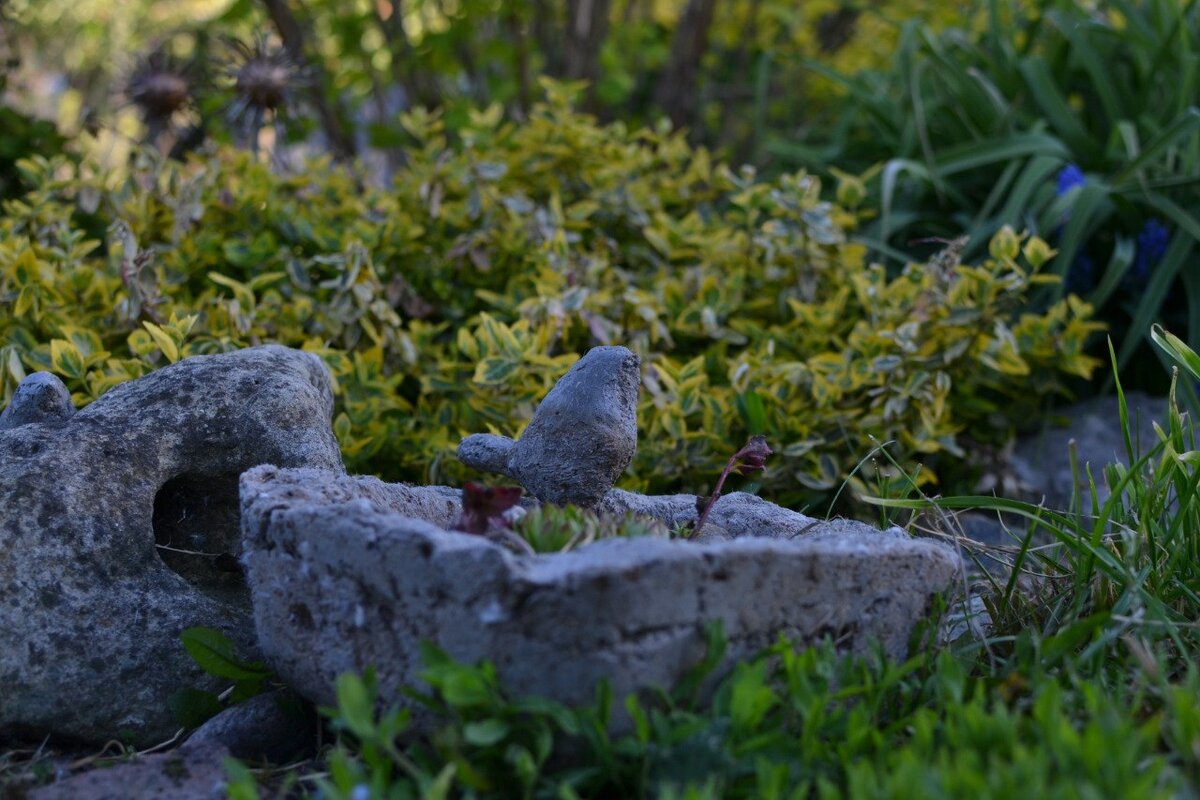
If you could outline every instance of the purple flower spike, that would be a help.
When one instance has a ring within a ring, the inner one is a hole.
[[[1162,222],[1155,218],[1148,218],[1137,236],[1137,252],[1134,263],[1133,272],[1134,278],[1140,281],[1145,280],[1149,275],[1150,269],[1161,260],[1165,253],[1170,240],[1170,232]]]
[[[1062,196],[1072,189],[1078,186],[1084,186],[1087,182],[1086,176],[1078,166],[1070,162],[1062,168],[1057,177],[1057,195]]]

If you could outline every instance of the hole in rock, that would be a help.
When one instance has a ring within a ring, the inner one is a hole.
[[[238,481],[239,472],[216,475],[184,474],[165,482],[156,495],[153,512],[153,526],[157,554],[167,566],[197,588],[223,603],[249,608],[249,597],[239,561],[241,545]]]

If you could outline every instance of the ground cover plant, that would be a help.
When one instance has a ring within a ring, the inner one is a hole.
[[[669,537],[672,532],[663,524],[655,520],[630,514],[622,515],[602,515],[591,510],[572,505],[556,506],[547,504],[526,508],[519,505],[523,493],[520,487],[486,487],[469,481],[463,488],[462,499],[463,511],[455,527],[457,531],[486,537],[520,554],[567,552],[601,539],[646,536]]]
[[[547,97],[521,125],[503,122],[497,107],[479,111],[457,139],[448,136],[437,114],[410,114],[405,169],[387,190],[372,188],[360,173],[319,161],[281,173],[246,153],[224,148],[182,164],[144,152],[125,175],[63,158],[20,162],[33,191],[4,205],[0,247],[0,397],[7,398],[28,369],[54,370],[83,405],[118,383],[185,356],[274,341],[324,355],[339,385],[335,430],[352,471],[430,483],[472,480],[452,454],[464,433],[486,430],[515,435],[551,382],[593,344],[625,343],[643,358],[640,447],[622,485],[646,491],[707,493],[731,442],[765,434],[777,450],[761,491],[793,508],[827,501],[874,439],[896,441],[900,462],[925,461],[924,480],[942,474],[937,462],[966,463],[971,441],[1002,443],[1010,427],[1073,376],[1088,377],[1096,361],[1083,352],[1096,328],[1087,305],[1070,296],[1037,314],[1022,309],[1053,255],[1046,242],[1005,229],[994,238],[987,259],[961,264],[954,251],[891,276],[845,236],[858,217],[820,199],[820,183],[803,172],[768,182],[721,164],[677,135],[597,123],[572,107],[566,86],[546,84]]]

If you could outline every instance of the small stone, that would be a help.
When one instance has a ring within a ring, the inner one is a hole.
[[[519,482],[527,492],[546,503],[592,507],[610,490],[632,460],[637,444],[637,404],[640,381],[638,356],[622,346],[594,347],[559,380],[537,408],[530,423],[518,441],[485,433],[466,437],[459,445],[458,458],[465,464],[481,471],[503,474]]]
[[[317,719],[310,706],[289,690],[277,690],[253,697],[224,710],[207,721],[193,732],[182,749],[187,750],[216,745],[226,748],[233,757],[250,761],[283,764],[308,756],[317,748]]]
[[[1102,505],[1109,497],[1108,489],[1101,476],[1106,465],[1117,463],[1129,466],[1120,419],[1119,403],[1115,395],[1092,398],[1055,411],[1055,416],[1070,421],[1066,428],[1050,426],[1017,442],[1009,464],[1021,484],[1021,494],[1031,502],[1040,503],[1053,510],[1066,510],[1071,504],[1075,481],[1080,481],[1080,510],[1090,510],[1092,502],[1088,481],[1088,467],[1097,482],[1097,502]],[[1137,459],[1159,444],[1153,423],[1164,419],[1168,400],[1136,392],[1125,394],[1131,438]],[[1076,450],[1076,463],[1073,468],[1070,449],[1073,440]]]
[[[29,424],[65,420],[75,412],[69,391],[58,377],[49,372],[37,372],[26,377],[19,384],[8,407],[0,414],[0,430],[7,430]]]
[[[718,536],[707,532],[711,526],[723,530],[727,539],[747,536],[780,539],[789,539],[842,529],[842,524],[849,524],[850,532],[863,533],[878,530],[866,524],[833,519],[824,521],[804,515],[744,492],[734,492],[720,496],[712,508],[704,528],[700,531],[698,541],[714,540]],[[697,496],[684,494],[657,496],[649,496],[614,488],[604,496],[596,509],[609,514],[633,513],[658,519],[671,528],[695,523],[698,519]]]
[[[230,754],[218,745],[207,745],[202,748],[176,750],[164,753],[141,756],[129,762],[107,767],[97,767],[28,792],[28,800],[155,800],[219,800],[226,797],[228,785],[223,763]]]

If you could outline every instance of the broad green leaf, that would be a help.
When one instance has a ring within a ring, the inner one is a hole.
[[[174,340],[167,332],[157,325],[148,321],[144,321],[143,326],[152,338],[163,354],[170,363],[175,363],[180,357],[179,349]]]
[[[506,357],[490,357],[478,362],[472,379],[478,384],[491,385],[503,383],[520,368],[520,362]]]
[[[217,630],[203,627],[190,627],[181,632],[181,639],[184,647],[198,665],[205,671],[212,675],[238,681],[262,678],[271,675],[270,670],[260,663],[249,663],[241,661],[237,656],[235,646],[229,637]]]
[[[442,767],[435,779],[422,794],[422,800],[445,800],[450,797],[458,767],[455,763],[451,762]]]
[[[510,728],[507,722],[501,719],[494,718],[466,724],[463,729],[464,740],[470,744],[481,747],[488,747],[501,741],[508,735]]]
[[[86,370],[84,359],[77,348],[72,342],[62,339],[53,339],[50,344],[51,362],[54,370],[65,376],[75,379],[83,379]]]
[[[184,729],[193,730],[223,710],[222,702],[214,693],[191,688],[184,688],[175,692],[168,700],[168,704],[173,715],[177,721]]]
[[[351,673],[343,673],[336,678],[335,689],[337,703],[338,719],[352,733],[361,740],[368,741],[373,738],[376,730],[375,722],[373,693],[365,680]]]

